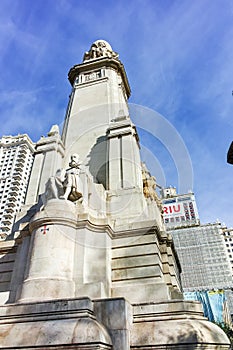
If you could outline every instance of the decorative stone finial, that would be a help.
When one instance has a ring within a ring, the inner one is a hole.
[[[59,129],[58,125],[53,125],[47,135],[50,136],[59,135]]]
[[[84,61],[88,61],[86,60],[94,59],[102,57],[115,58],[117,59],[119,55],[115,52],[112,49],[110,45],[107,41],[103,40],[96,40],[91,46],[90,50],[84,54],[83,62]]]

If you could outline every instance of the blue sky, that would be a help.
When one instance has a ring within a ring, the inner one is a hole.
[[[160,185],[175,185],[180,192],[188,191],[192,184],[196,197],[202,223],[213,222],[217,219],[233,227],[233,166],[226,164],[226,154],[233,137],[233,2],[229,0],[131,0],[125,1],[81,0],[0,0],[0,45],[1,53],[0,105],[1,135],[28,133],[34,142],[47,133],[52,124],[62,124],[71,88],[67,79],[67,73],[74,64],[81,63],[84,52],[88,50],[92,42],[98,39],[105,39],[118,52],[127,72],[132,92],[130,101],[133,105],[132,117],[139,130],[143,156],[149,162],[148,166]],[[138,121],[134,104],[142,106],[144,111],[142,119]],[[156,128],[156,123],[152,125],[150,118],[156,121],[159,117],[163,125],[167,125],[167,129]],[[176,145],[181,145],[183,152],[176,152]],[[189,156],[192,163],[191,174]]]

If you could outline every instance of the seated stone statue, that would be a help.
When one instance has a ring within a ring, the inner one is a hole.
[[[46,184],[45,195],[45,199],[46,203],[49,199],[62,199],[69,200],[73,202],[79,200],[81,200],[82,196],[80,178],[79,179],[80,167],[81,163],[77,154],[73,154],[71,157],[71,160],[69,164],[70,168],[66,170],[62,169],[57,170],[55,176],[50,177]]]

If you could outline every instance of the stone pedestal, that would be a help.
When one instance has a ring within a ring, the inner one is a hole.
[[[19,301],[35,301],[68,297],[74,297],[75,293],[75,285],[73,279],[73,265],[75,248],[76,228],[77,215],[74,204],[70,201],[53,199],[48,201],[45,207],[33,217],[30,224],[31,238],[24,279],[20,292],[18,292]]]

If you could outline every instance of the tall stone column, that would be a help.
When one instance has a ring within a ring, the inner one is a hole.
[[[72,91],[63,130],[62,139],[66,148],[64,163],[64,167],[67,166],[70,154],[74,153],[78,153],[83,163],[93,177],[95,183],[102,183],[105,188],[107,187],[106,171],[108,159],[107,158],[107,148],[108,144],[107,139],[107,131],[112,122],[123,115],[129,116],[127,101],[130,94],[130,88],[124,67],[117,55],[111,48],[109,44],[103,41],[98,41],[92,45],[88,54],[85,54],[83,62],[71,68],[68,75],[72,87]],[[96,48],[101,50],[101,54],[96,54]],[[105,47],[102,51],[100,47]]]
[[[111,124],[108,130],[108,161],[107,204],[107,209],[109,216],[113,218],[139,216],[144,212],[146,204],[143,194],[143,188],[142,173],[139,150],[138,137],[136,130],[129,118],[125,117],[125,119]]]

